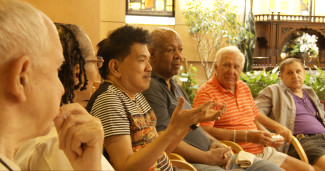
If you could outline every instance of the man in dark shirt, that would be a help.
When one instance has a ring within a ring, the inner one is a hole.
[[[178,100],[181,96],[185,98],[185,103],[183,109],[192,109],[191,104],[186,94],[172,77],[178,73],[183,58],[181,53],[182,51],[182,42],[178,34],[173,30],[166,28],[160,28],[153,31],[150,35],[149,47],[148,49],[150,53],[150,63],[152,67],[152,73],[150,87],[143,94],[156,114],[157,122],[156,128],[158,132],[164,131],[168,126],[172,114],[177,105]],[[231,159],[226,157],[230,151],[230,149],[224,146],[217,140],[208,134],[200,127],[189,132],[183,140],[179,144],[174,151],[184,157],[188,161],[194,164],[195,167],[200,170],[210,169],[217,170],[224,170],[219,167],[225,167],[230,160]],[[274,170],[279,170],[276,166],[265,161],[260,160],[256,162],[255,159],[254,167],[249,168],[249,170],[259,170],[263,169]],[[238,168],[234,161],[236,157],[234,157],[228,169],[234,168]]]

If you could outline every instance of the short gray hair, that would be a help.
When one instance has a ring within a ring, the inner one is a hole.
[[[0,0],[0,63],[3,63],[11,59],[18,58],[19,56],[26,55],[30,57],[45,55],[44,53],[48,50],[49,46],[49,40],[48,27],[45,22],[45,20],[51,21],[44,14],[27,3],[15,0]],[[38,60],[30,60],[34,62],[38,63]]]
[[[233,46],[229,46],[219,49],[216,55],[216,63],[214,63],[218,66],[219,66],[221,59],[223,55],[223,54],[231,52],[234,53],[238,54],[242,59],[242,68],[244,65],[245,61],[245,57],[243,53],[237,48],[239,47]]]

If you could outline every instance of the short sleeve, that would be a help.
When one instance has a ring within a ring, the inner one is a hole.
[[[210,95],[206,93],[202,87],[202,89],[200,88],[197,93],[194,99],[193,104],[193,108],[199,107],[201,105],[207,101],[208,101],[212,98],[209,96]],[[207,121],[205,122],[201,122],[200,124],[201,126],[214,127],[214,125],[215,121]]]
[[[163,131],[168,128],[167,127],[169,124],[171,116],[169,114],[167,103],[167,95],[156,81],[157,80],[152,80],[150,84],[150,87],[142,93],[147,101],[149,103],[155,114],[157,119],[157,123],[156,128],[158,132],[161,131]]]
[[[126,111],[122,102],[117,95],[112,93],[106,92],[105,92],[100,95],[96,99],[90,112],[90,114],[100,119],[102,123],[104,131],[104,137],[112,136],[113,135],[129,135],[130,133],[130,124],[126,114]]]

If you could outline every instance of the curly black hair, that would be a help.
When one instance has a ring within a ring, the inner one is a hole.
[[[55,23],[56,27],[58,31],[63,50],[63,53],[65,60],[59,70],[59,77],[64,87],[65,91],[64,95],[62,96],[61,103],[65,104],[73,102],[74,96],[74,91],[78,89],[82,90],[86,89],[87,83],[88,81],[85,70],[85,57],[79,41],[78,36],[80,33],[84,33],[77,25],[70,24]],[[75,83],[74,76],[74,68],[79,64],[79,72],[80,72],[78,80],[78,84]]]
[[[115,59],[121,61],[123,61],[125,57],[131,53],[131,47],[134,43],[147,44],[148,44],[148,36],[149,32],[148,31],[138,27],[134,27],[129,25],[125,25],[125,26],[119,28],[115,30],[110,34],[109,34],[107,38],[98,43],[97,48],[98,46],[97,56],[102,56],[104,60],[103,67],[99,68],[99,72],[101,76],[103,79],[107,79],[109,72],[108,64],[111,59]]]

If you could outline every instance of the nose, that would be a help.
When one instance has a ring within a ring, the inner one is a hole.
[[[152,68],[148,60],[146,67],[145,68],[146,73],[147,72],[151,72],[152,70]]]
[[[230,73],[234,73],[235,70],[233,66],[229,67],[228,73],[229,72]]]
[[[184,58],[183,57],[182,53],[177,49],[174,56],[176,60],[177,59],[178,59],[182,62]]]

